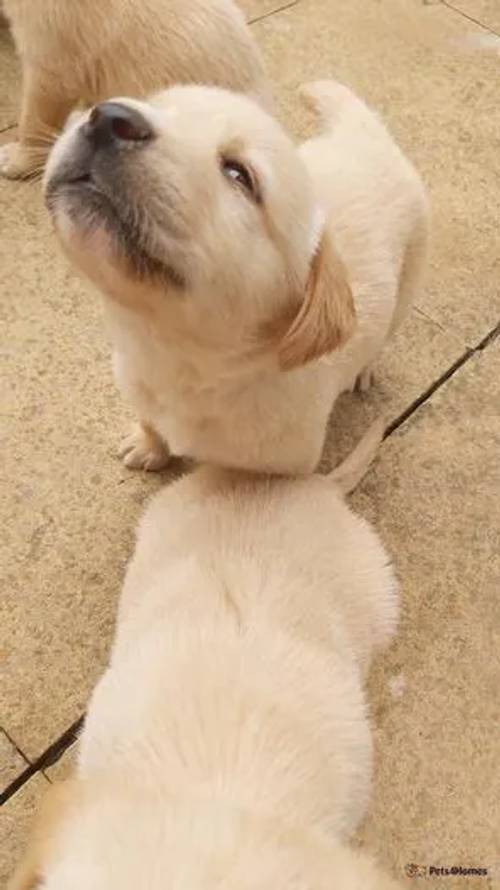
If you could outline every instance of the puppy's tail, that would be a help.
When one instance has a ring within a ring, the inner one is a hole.
[[[349,108],[366,108],[362,100],[358,98],[354,92],[346,86],[333,80],[322,80],[309,83],[302,86],[299,91],[304,104],[314,112],[329,131],[333,129],[340,115]]]
[[[383,419],[380,418],[374,422],[349,456],[327,476],[341,491],[345,495],[352,493],[366,474],[372,463],[383,439],[385,426]]]

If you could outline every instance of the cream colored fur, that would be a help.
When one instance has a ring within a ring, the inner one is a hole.
[[[92,172],[91,195],[102,194],[122,223],[135,227],[125,247],[119,245],[111,223],[104,223],[97,212],[87,209],[88,190],[60,181],[88,150],[84,121],[73,124],[55,147],[47,169],[46,188],[57,231],[70,258],[104,291],[118,385],[148,428],[146,436],[140,428],[122,448],[128,466],[155,469],[165,464],[169,451],[214,464],[266,472],[302,474],[315,470],[321,455],[328,418],[337,395],[370,378],[370,368],[390,334],[400,325],[421,282],[427,242],[427,203],[422,183],[377,116],[344,86],[329,82],[311,85],[305,93],[323,121],[323,133],[297,149],[274,119],[247,98],[209,88],[185,87],[166,91],[147,103],[118,100],[143,115],[156,135],[152,141],[135,149],[103,148],[87,161]],[[126,250],[136,245],[173,271],[181,285],[131,272]],[[258,185],[253,196],[222,174],[221,163],[243,163]]]
[[[18,143],[11,143],[0,149],[0,173],[13,178],[37,173],[43,168],[51,143],[62,127],[70,111],[79,103],[90,106],[112,95],[142,96],[175,83],[210,83],[247,92],[268,101],[268,90],[260,58],[241,13],[232,0],[5,0],[5,13],[9,18],[23,66],[23,84]]]
[[[348,839],[367,809],[372,766],[372,746],[362,682],[374,650],[386,644],[395,630],[397,611],[395,581],[387,555],[374,531],[345,504],[336,482],[347,490],[359,480],[380,438],[380,427],[336,475],[303,480],[271,479],[205,468],[161,491],[149,506],[139,528],[136,551],[125,579],[111,664],[94,692],[83,732],[76,777],[46,810],[10,890],[26,890],[39,884],[45,890],[251,890],[381,890],[395,887],[366,854],[349,848]]]

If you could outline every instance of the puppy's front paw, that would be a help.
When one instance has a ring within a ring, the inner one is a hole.
[[[168,447],[151,427],[139,423],[134,430],[122,443],[118,454],[123,460],[125,466],[131,469],[141,469],[152,472],[162,470],[169,463],[170,455]]]
[[[13,142],[0,146],[0,175],[9,179],[20,179],[27,178],[39,171],[39,168],[33,157],[23,148],[19,142]]]

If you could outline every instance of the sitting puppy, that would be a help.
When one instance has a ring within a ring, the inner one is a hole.
[[[93,695],[83,733],[76,780],[58,788],[42,814],[34,842],[11,885],[11,890],[25,890],[38,886],[44,890],[216,890],[292,890],[379,890],[395,886],[364,853],[353,850],[345,843],[366,811],[372,765],[372,744],[362,683],[373,649],[387,642],[394,630],[397,610],[394,578],[386,553],[374,531],[348,508],[335,484],[354,485],[368,453],[365,441],[363,456],[332,478],[316,476],[303,480],[269,479],[206,467],[162,490],[152,502],[140,526],[137,547],[125,581],[111,663]]]
[[[52,142],[62,127],[70,111],[80,102],[91,106],[113,94],[144,96],[153,91],[177,83],[203,82],[240,90],[267,99],[267,87],[260,58],[241,13],[231,0],[80,0],[3,0],[23,65],[23,90],[18,142],[0,148],[0,173],[12,178],[34,175],[43,167]]]
[[[377,117],[345,87],[328,82],[309,87],[310,99],[325,119],[325,133],[296,150],[278,123],[248,98],[213,88],[175,87],[147,103],[124,99],[104,103],[69,128],[53,150],[46,173],[46,196],[59,236],[70,257],[105,293],[114,353],[114,366],[117,382],[136,410],[142,423],[123,449],[127,466],[160,469],[172,453],[223,466],[270,473],[305,474],[315,470],[322,452],[327,424],[334,400],[360,377],[363,387],[369,382],[371,365],[391,332],[402,322],[420,281],[427,243],[427,204],[421,181]]]

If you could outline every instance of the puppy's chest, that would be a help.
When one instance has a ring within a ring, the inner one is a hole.
[[[208,373],[194,362],[176,353],[170,354],[167,350],[155,348],[150,345],[139,351],[116,351],[114,359],[114,369],[118,384],[141,418],[149,421],[174,445],[174,439],[181,439],[180,446],[186,450],[193,435],[202,433],[204,428],[218,419],[230,399],[231,387],[222,376]]]

